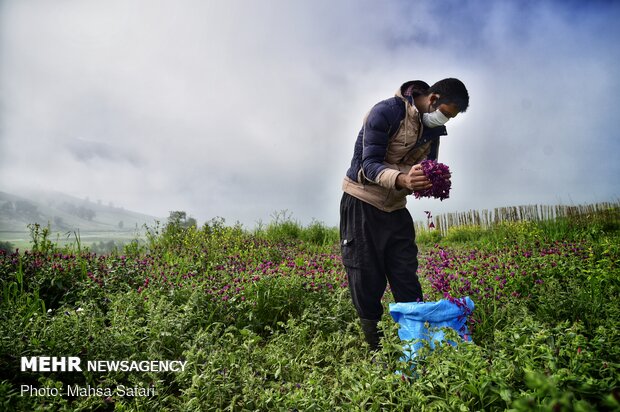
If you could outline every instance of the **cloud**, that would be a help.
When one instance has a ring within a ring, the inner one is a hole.
[[[112,146],[103,142],[93,141],[78,138],[71,141],[66,145],[67,150],[69,151],[76,161],[91,164],[95,161],[99,161],[116,163],[121,162],[126,162],[135,167],[140,167],[140,162],[137,157],[130,153],[123,153],[124,149]]]
[[[5,1],[0,9],[0,186],[6,191],[37,185],[85,197],[100,198],[131,209],[166,217],[169,210],[183,210],[203,221],[218,215],[250,226],[285,208],[304,223],[313,218],[337,225],[341,181],[350,161],[354,141],[366,111],[379,100],[389,97],[402,82],[418,77],[432,83],[444,77],[460,77],[470,89],[471,109],[448,124],[449,135],[442,141],[440,159],[451,166],[454,176],[452,197],[446,201],[410,201],[416,219],[423,219],[422,210],[448,211],[516,204],[606,200],[620,191],[616,178],[620,169],[613,154],[619,149],[609,110],[618,91],[617,6],[596,2],[589,6],[573,2],[433,2],[315,1],[311,2],[93,1]]]

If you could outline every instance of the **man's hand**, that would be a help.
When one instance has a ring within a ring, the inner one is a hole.
[[[418,164],[413,166],[407,174],[403,173],[397,176],[396,181],[396,189],[407,189],[411,191],[417,191],[429,189],[432,187],[432,183],[430,181],[425,175],[422,169],[422,166]]]

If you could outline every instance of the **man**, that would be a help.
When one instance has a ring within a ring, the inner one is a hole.
[[[416,273],[418,265],[413,221],[406,207],[406,197],[416,191],[427,189],[432,186],[421,169],[420,162],[426,159],[437,160],[440,136],[447,134],[444,124],[459,113],[465,112],[469,104],[469,95],[463,83],[459,79],[449,78],[440,81],[430,87],[424,81],[410,81],[403,84],[392,98],[380,102],[374,106],[366,116],[355,144],[353,158],[343,183],[343,195],[340,208],[340,231],[342,258],[345,266],[353,302],[359,316],[366,341],[372,350],[378,349],[380,337],[377,324],[383,313],[382,299],[388,280],[396,303],[423,301],[423,293]]]

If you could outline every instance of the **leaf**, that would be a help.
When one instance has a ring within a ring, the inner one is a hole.
[[[512,392],[508,389],[501,389],[499,392],[501,399],[508,403],[512,401]]]

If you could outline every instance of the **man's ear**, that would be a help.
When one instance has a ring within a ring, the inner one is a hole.
[[[438,105],[437,104],[438,101],[440,97],[440,95],[435,93],[432,93],[429,98],[430,106],[431,108],[436,110]]]

